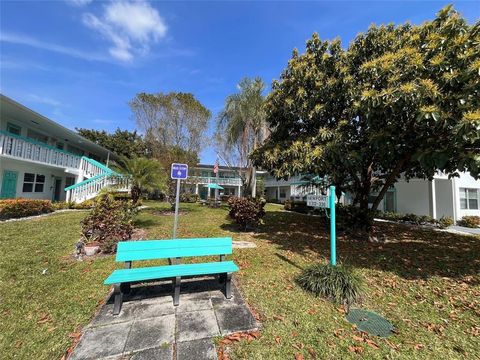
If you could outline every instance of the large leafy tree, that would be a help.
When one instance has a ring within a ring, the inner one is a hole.
[[[246,193],[254,192],[252,188],[255,181],[255,172],[249,154],[264,142],[267,132],[267,128],[265,118],[265,100],[263,93],[265,86],[263,82],[260,78],[244,78],[238,85],[239,92],[230,95],[226,98],[224,107],[217,117],[217,130],[216,134],[217,146],[217,150],[229,166],[235,166],[248,169],[246,175],[240,172],[240,175],[244,183],[244,188]]]
[[[154,157],[160,157],[166,149],[176,148],[189,153],[199,153],[206,143],[205,135],[209,120],[211,117],[211,112],[194,97],[191,93],[171,92],[166,94],[162,93],[151,94],[145,93],[139,93],[130,101],[130,105],[135,121],[145,135],[145,139],[154,153]]]
[[[76,131],[82,136],[90,140],[120,156],[133,157],[138,157],[147,156],[149,152],[142,136],[135,131],[122,130],[118,128],[114,133],[109,133],[104,130],[87,129],[83,128],[77,128]]]
[[[164,170],[165,177],[168,178],[166,192],[168,199],[173,206],[175,199],[175,182],[171,180],[169,174],[171,163],[175,162],[186,163],[190,166],[196,165],[198,161],[198,154],[208,143],[206,136],[206,130],[212,113],[190,93],[172,92],[167,94],[163,93],[150,94],[146,93],[139,93],[129,102],[135,121],[145,135],[144,137],[152,156],[160,162]]]
[[[267,169],[279,178],[301,173],[311,173],[325,176],[342,191],[350,191],[361,208],[367,209],[369,193],[377,192],[372,208],[376,209],[388,188],[402,176],[408,179],[415,177],[431,179],[438,169],[454,176],[460,171],[469,171],[478,179],[480,170],[480,24],[470,25],[450,6],[441,10],[435,19],[419,26],[403,25],[371,26],[366,33],[359,34],[345,50],[339,40],[321,41],[316,33],[307,43],[306,52],[300,55],[295,51],[279,81],[275,81],[266,105],[267,121],[273,130],[266,144],[253,153],[252,157],[257,165]]]

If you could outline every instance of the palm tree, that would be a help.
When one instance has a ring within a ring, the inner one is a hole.
[[[217,120],[217,139],[221,139],[226,150],[237,152],[239,165],[244,166],[248,168],[247,175],[244,183],[246,192],[252,191],[252,195],[255,196],[255,170],[248,155],[259,146],[265,139],[268,131],[265,120],[265,112],[264,105],[265,99],[262,93],[265,87],[263,81],[259,78],[252,79],[244,78],[238,85],[239,92],[231,95],[226,98],[224,109],[219,114]]]
[[[146,191],[152,191],[157,189],[164,190],[166,186],[166,179],[164,170],[158,161],[142,157],[126,158],[128,157],[121,157],[118,162],[116,168],[119,172],[130,178],[131,184],[131,195],[133,204],[137,203],[142,193]]]

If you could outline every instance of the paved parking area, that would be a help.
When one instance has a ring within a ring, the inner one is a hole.
[[[241,331],[257,330],[258,325],[245,303],[233,282],[232,285],[232,299],[225,299],[223,288],[215,278],[195,278],[182,281],[180,305],[175,307],[173,303],[171,282],[132,286],[132,294],[125,296],[121,313],[117,316],[112,315],[113,297],[106,303],[92,321],[84,330],[80,341],[70,357],[71,360],[104,359],[118,360],[122,359],[139,360],[164,360],[217,359],[213,338]]]

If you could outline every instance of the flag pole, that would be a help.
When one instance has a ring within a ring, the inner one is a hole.
[[[219,177],[219,161],[218,154],[217,152],[216,162],[214,166],[214,171],[216,171],[216,183],[218,187]],[[215,202],[218,201],[218,197],[219,190],[217,186],[215,189]],[[216,204],[215,205],[216,207]]]

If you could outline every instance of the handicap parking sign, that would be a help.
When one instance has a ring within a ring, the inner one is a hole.
[[[186,164],[173,163],[171,166],[171,178],[174,179],[186,179],[188,174],[188,165]]]

